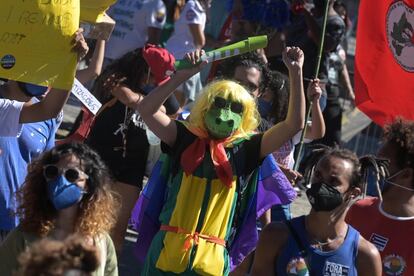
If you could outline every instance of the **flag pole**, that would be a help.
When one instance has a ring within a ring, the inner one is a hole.
[[[323,48],[325,37],[326,27],[329,8],[329,4],[330,0],[326,0],[324,15],[322,28],[319,48],[318,53],[316,66],[315,71],[314,78],[317,78],[319,74],[320,65],[322,56]],[[310,100],[308,104],[306,118],[305,117],[304,127],[302,131],[299,144],[299,148],[297,154],[296,159],[293,170],[297,171],[300,163],[300,160],[304,145],[304,140],[306,133],[307,123],[311,115],[311,113],[313,102]]]

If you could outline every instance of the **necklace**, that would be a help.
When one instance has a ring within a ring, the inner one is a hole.
[[[323,247],[336,241],[342,238],[344,238],[344,236],[342,235],[337,235],[334,239],[324,242],[320,242],[320,241],[316,239],[312,239],[312,241],[311,246],[318,249],[322,250]],[[312,243],[316,243],[317,244],[312,244]]]
[[[335,238],[332,239],[324,242],[322,242],[314,238],[311,238],[310,246],[312,247],[323,251],[323,247],[330,244],[335,242],[345,237],[345,235],[341,234],[340,235],[336,235]],[[309,229],[308,222],[309,221],[305,220],[305,228],[308,229]],[[308,234],[309,236],[309,232],[307,230]]]

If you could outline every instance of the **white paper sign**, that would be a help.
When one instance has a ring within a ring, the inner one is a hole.
[[[71,92],[73,94],[78,98],[89,111],[95,115],[101,107],[102,105],[90,92],[90,91],[83,86],[77,79],[75,79]]]

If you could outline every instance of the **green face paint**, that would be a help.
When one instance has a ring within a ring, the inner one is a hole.
[[[242,120],[243,109],[243,105],[240,103],[227,100],[221,97],[216,97],[212,105],[205,115],[205,124],[207,129],[209,133],[213,138],[220,139],[226,138],[230,136],[240,127]]]

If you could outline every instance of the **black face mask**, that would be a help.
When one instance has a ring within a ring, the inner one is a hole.
[[[340,192],[335,188],[323,182],[315,182],[311,186],[306,192],[308,199],[312,207],[316,212],[323,211],[329,212],[340,206],[343,202],[343,198]]]

